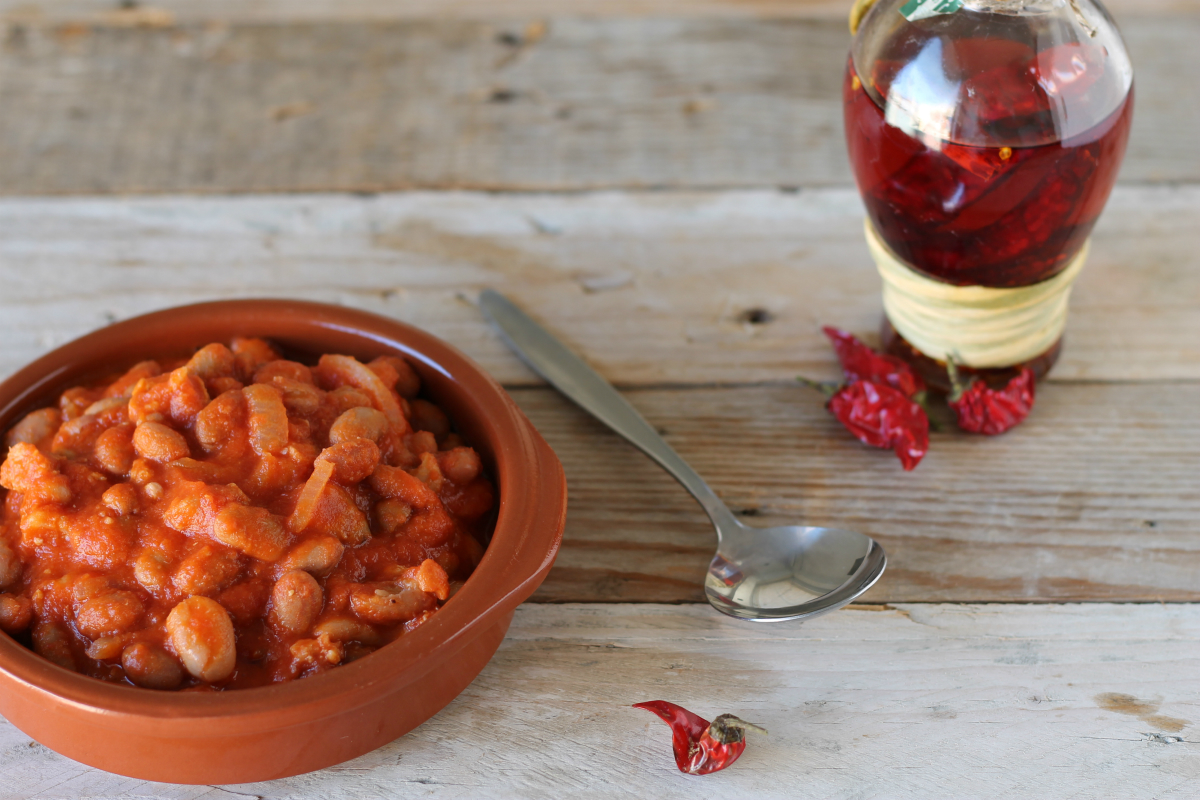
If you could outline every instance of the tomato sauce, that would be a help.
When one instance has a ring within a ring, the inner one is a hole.
[[[420,378],[405,360],[387,355],[365,364],[343,355],[323,355],[313,365],[285,359],[270,343],[257,339],[236,339],[228,346],[216,342],[175,363],[144,361],[101,385],[67,389],[56,407],[34,411],[8,431],[0,484],[7,492],[0,507],[0,629],[65,668],[101,679],[150,688],[208,690],[259,686],[308,676],[360,658],[422,624],[453,594],[478,563],[493,515],[495,493],[476,452],[464,443],[439,407],[419,397]]]

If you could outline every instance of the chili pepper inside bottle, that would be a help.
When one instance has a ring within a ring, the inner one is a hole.
[[[884,341],[887,351],[910,362],[929,385],[948,390],[946,356],[955,354],[965,377],[1003,380],[1028,367],[1040,378],[1058,357],[1071,284],[1085,261],[1089,236],[1115,182],[1128,137],[1133,109],[1133,72],[1128,55],[1113,20],[1097,0],[878,0],[862,18],[853,43],[844,81],[845,128],[850,158],[867,213],[867,239],[884,280]]]

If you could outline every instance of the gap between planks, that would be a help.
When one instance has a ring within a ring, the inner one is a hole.
[[[1194,477],[1200,470],[1200,386],[1147,406],[1137,385],[1081,386],[1062,384],[1043,391],[1033,416],[1015,432],[992,440],[953,432],[933,433],[929,455],[915,471],[904,474],[892,454],[860,446],[824,410],[819,396],[801,387],[705,390],[637,390],[626,396],[743,520],[754,527],[803,522],[862,531],[880,541],[889,556],[888,570],[864,602],[1200,601],[1195,576],[1200,568],[1194,521],[1200,516],[1200,497]],[[689,495],[653,463],[552,390],[530,388],[511,393],[564,463],[570,494],[567,527],[556,565],[534,598],[540,601],[683,602],[703,600],[703,579],[717,542],[710,523]]]
[[[450,798],[695,798],[698,779],[679,774],[671,760],[669,731],[658,719],[629,705],[649,699],[669,699],[708,717],[730,712],[764,725],[771,735],[752,739],[736,766],[702,780],[710,792],[729,797],[794,798],[929,797],[1191,799],[1199,772],[1200,606],[1099,606],[906,605],[886,611],[844,610],[801,624],[752,625],[727,619],[705,606],[614,605],[521,606],[498,653],[469,687],[441,713],[406,736],[346,764],[296,778],[219,788],[215,792],[274,799],[371,800],[430,796]],[[109,775],[59,757],[0,720],[0,782],[11,797],[183,799],[211,796],[212,788],[155,784]]]

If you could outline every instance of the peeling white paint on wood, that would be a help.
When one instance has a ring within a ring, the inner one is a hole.
[[[228,787],[181,787],[135,781],[87,769],[34,744],[11,726],[0,723],[0,798],[320,798],[324,800],[425,797],[454,798],[690,798],[704,796],[783,798],[1192,798],[1200,775],[1200,676],[1200,606],[1101,605],[913,605],[881,610],[845,610],[802,625],[748,625],[723,618],[706,606],[612,605],[522,606],[497,656],[474,683],[443,712],[411,734],[354,761],[317,773],[274,782]],[[628,706],[647,699],[669,699],[708,716],[728,711],[765,725],[771,735],[752,739],[742,759],[727,771],[701,779],[680,775],[671,760],[669,730],[651,714]]]

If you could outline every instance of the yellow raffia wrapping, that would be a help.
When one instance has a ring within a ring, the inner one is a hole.
[[[976,368],[1006,367],[1026,362],[1046,352],[1060,337],[1065,329],[1070,291],[1085,262],[1090,245],[1090,239],[1063,271],[1048,280],[1029,286],[1013,288],[950,285],[922,276],[893,255],[880,238],[868,218],[865,225],[867,241],[883,281],[883,303],[885,312],[893,328],[920,352],[941,362],[952,356],[957,363]]]

